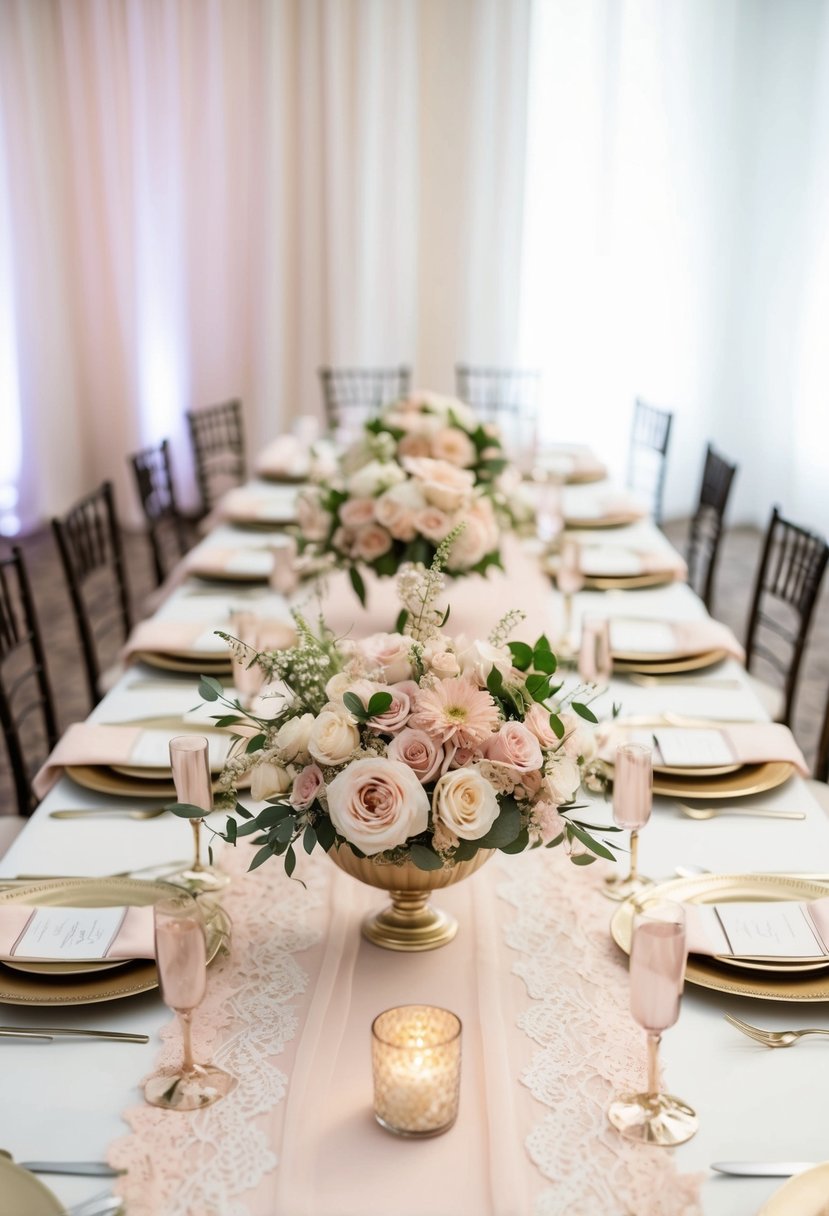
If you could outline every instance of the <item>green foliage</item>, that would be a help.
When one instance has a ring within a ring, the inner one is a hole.
[[[366,588],[362,577],[356,566],[349,566],[349,576],[351,584],[362,606],[365,608],[366,604]]]
[[[210,676],[201,675],[199,679],[198,689],[199,694],[203,701],[213,702],[219,699],[223,694],[223,687],[220,681]]]
[[[191,804],[181,803],[172,803],[165,806],[165,810],[179,817],[191,819],[197,819],[202,818],[210,812],[205,809]]]
[[[411,860],[416,867],[425,871],[431,871],[443,868],[443,861],[439,855],[431,848],[424,845],[415,843],[410,846],[409,853]]]

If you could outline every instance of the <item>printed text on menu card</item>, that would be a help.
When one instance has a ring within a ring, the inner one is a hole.
[[[104,959],[116,937],[128,910],[124,907],[79,908],[44,907],[35,909],[12,950],[12,957],[54,961],[91,961]]]

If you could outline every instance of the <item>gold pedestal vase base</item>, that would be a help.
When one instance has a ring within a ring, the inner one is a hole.
[[[492,857],[492,850],[480,849],[471,860],[428,871],[421,870],[409,861],[398,864],[382,863],[369,858],[358,858],[346,845],[330,849],[328,856],[342,870],[366,884],[390,892],[391,903],[378,912],[369,914],[362,922],[361,931],[366,939],[381,948],[404,952],[420,952],[441,947],[453,940],[458,930],[458,923],[454,917],[429,904],[431,892],[469,877]]]

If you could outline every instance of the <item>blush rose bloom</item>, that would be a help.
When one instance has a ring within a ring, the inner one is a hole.
[[[415,514],[413,520],[415,529],[430,540],[439,543],[452,531],[455,521],[449,514],[434,506],[426,506]]]
[[[324,787],[324,780],[322,772],[315,763],[304,768],[295,778],[290,798],[291,805],[298,810],[307,810]]]
[[[561,742],[550,725],[550,711],[546,709],[536,701],[527,712],[524,719],[524,724],[532,733],[544,749],[552,749],[559,748]]]
[[[296,501],[297,522],[300,531],[306,539],[316,541],[324,539],[328,533],[331,522],[331,516],[322,505],[319,493],[314,490],[302,490],[297,494]]]
[[[286,761],[303,763],[307,760],[310,735],[315,720],[313,714],[307,713],[300,716],[287,720],[278,730],[275,740],[275,745],[282,754]]]
[[[435,817],[460,838],[475,840],[486,834],[500,813],[495,791],[475,767],[456,769],[446,773],[437,782],[433,794],[433,810]]]
[[[394,538],[407,543],[415,538],[416,532],[414,521],[415,514],[426,506],[426,501],[417,483],[410,479],[391,488],[375,500],[375,517],[378,523],[387,528]]]
[[[428,457],[431,453],[431,447],[429,439],[426,434],[419,434],[415,432],[410,432],[402,437],[398,446],[398,453],[401,458],[407,456],[418,458],[419,457]]]
[[[453,541],[448,558],[448,566],[450,570],[459,571],[467,570],[476,565],[489,553],[497,547],[497,541],[493,543],[491,533],[481,521],[468,513],[464,518],[465,528]]]
[[[428,642],[424,648],[423,659],[424,664],[431,673],[442,679],[458,677],[461,670],[456,655],[450,650],[435,642]]]
[[[323,765],[334,766],[344,763],[359,746],[359,731],[357,726],[345,712],[325,708],[314,721],[309,737],[308,750],[313,759]]]
[[[412,712],[412,705],[411,700],[407,693],[395,688],[378,686],[374,691],[388,691],[393,698],[389,709],[382,713],[373,717],[370,722],[370,729],[378,733],[394,735],[403,730]]]
[[[385,679],[389,684],[411,679],[413,673],[410,655],[412,640],[398,633],[385,633],[379,632],[359,640],[357,644],[359,652],[370,664],[380,668]]]
[[[346,527],[355,529],[374,521],[374,499],[368,498],[352,498],[342,504],[339,510],[340,519]]]
[[[574,760],[566,756],[560,756],[553,764],[543,780],[543,785],[546,796],[556,805],[571,803],[575,798],[581,783],[581,776],[578,766]]]
[[[406,727],[389,742],[387,754],[389,758],[406,764],[424,784],[434,780],[440,771],[444,758],[444,749],[438,744],[423,730]]]
[[[406,764],[387,758],[363,758],[355,761],[335,777],[328,787],[328,811],[336,832],[368,856],[402,845],[411,837],[424,831],[428,828],[429,799],[418,777]]]
[[[427,502],[447,512],[454,512],[469,504],[474,484],[474,474],[467,470],[458,468],[446,461],[425,458],[403,457],[403,464],[407,471],[417,478]]]
[[[486,741],[485,754],[488,759],[508,766],[518,774],[530,773],[539,771],[543,764],[543,757],[538,740],[522,723],[515,721],[506,721],[496,734]]]
[[[431,456],[436,459],[441,460],[462,468],[466,468],[474,464],[476,457],[476,450],[472,441],[466,433],[458,428],[449,426],[441,429],[433,437],[431,443]]]
[[[263,762],[252,769],[250,789],[252,799],[257,802],[286,792],[290,788],[292,779],[291,775],[285,766],[272,762]]]
[[[392,548],[392,539],[388,531],[377,523],[371,523],[363,526],[358,529],[355,536],[353,550],[354,554],[362,560],[371,563],[386,553]]]

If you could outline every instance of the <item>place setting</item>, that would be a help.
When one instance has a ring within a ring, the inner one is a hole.
[[[216,509],[216,518],[236,527],[265,531],[288,526],[296,522],[296,488],[292,485],[280,486],[266,482],[259,486],[254,484],[230,490],[222,499]]]
[[[686,573],[685,563],[677,553],[669,548],[649,550],[607,543],[590,544],[565,536],[558,547],[543,556],[542,567],[561,591],[566,594],[581,590],[616,591],[659,587],[682,580]]]
[[[296,642],[296,630],[290,619],[271,618],[245,609],[232,609],[225,620],[211,625],[201,620],[197,622],[164,618],[152,618],[138,624],[132,632],[125,648],[125,658],[162,670],[193,675],[227,676],[232,673],[231,652],[220,632],[237,636],[240,619],[244,619],[248,628],[254,627],[263,647],[274,650],[287,649]]]

